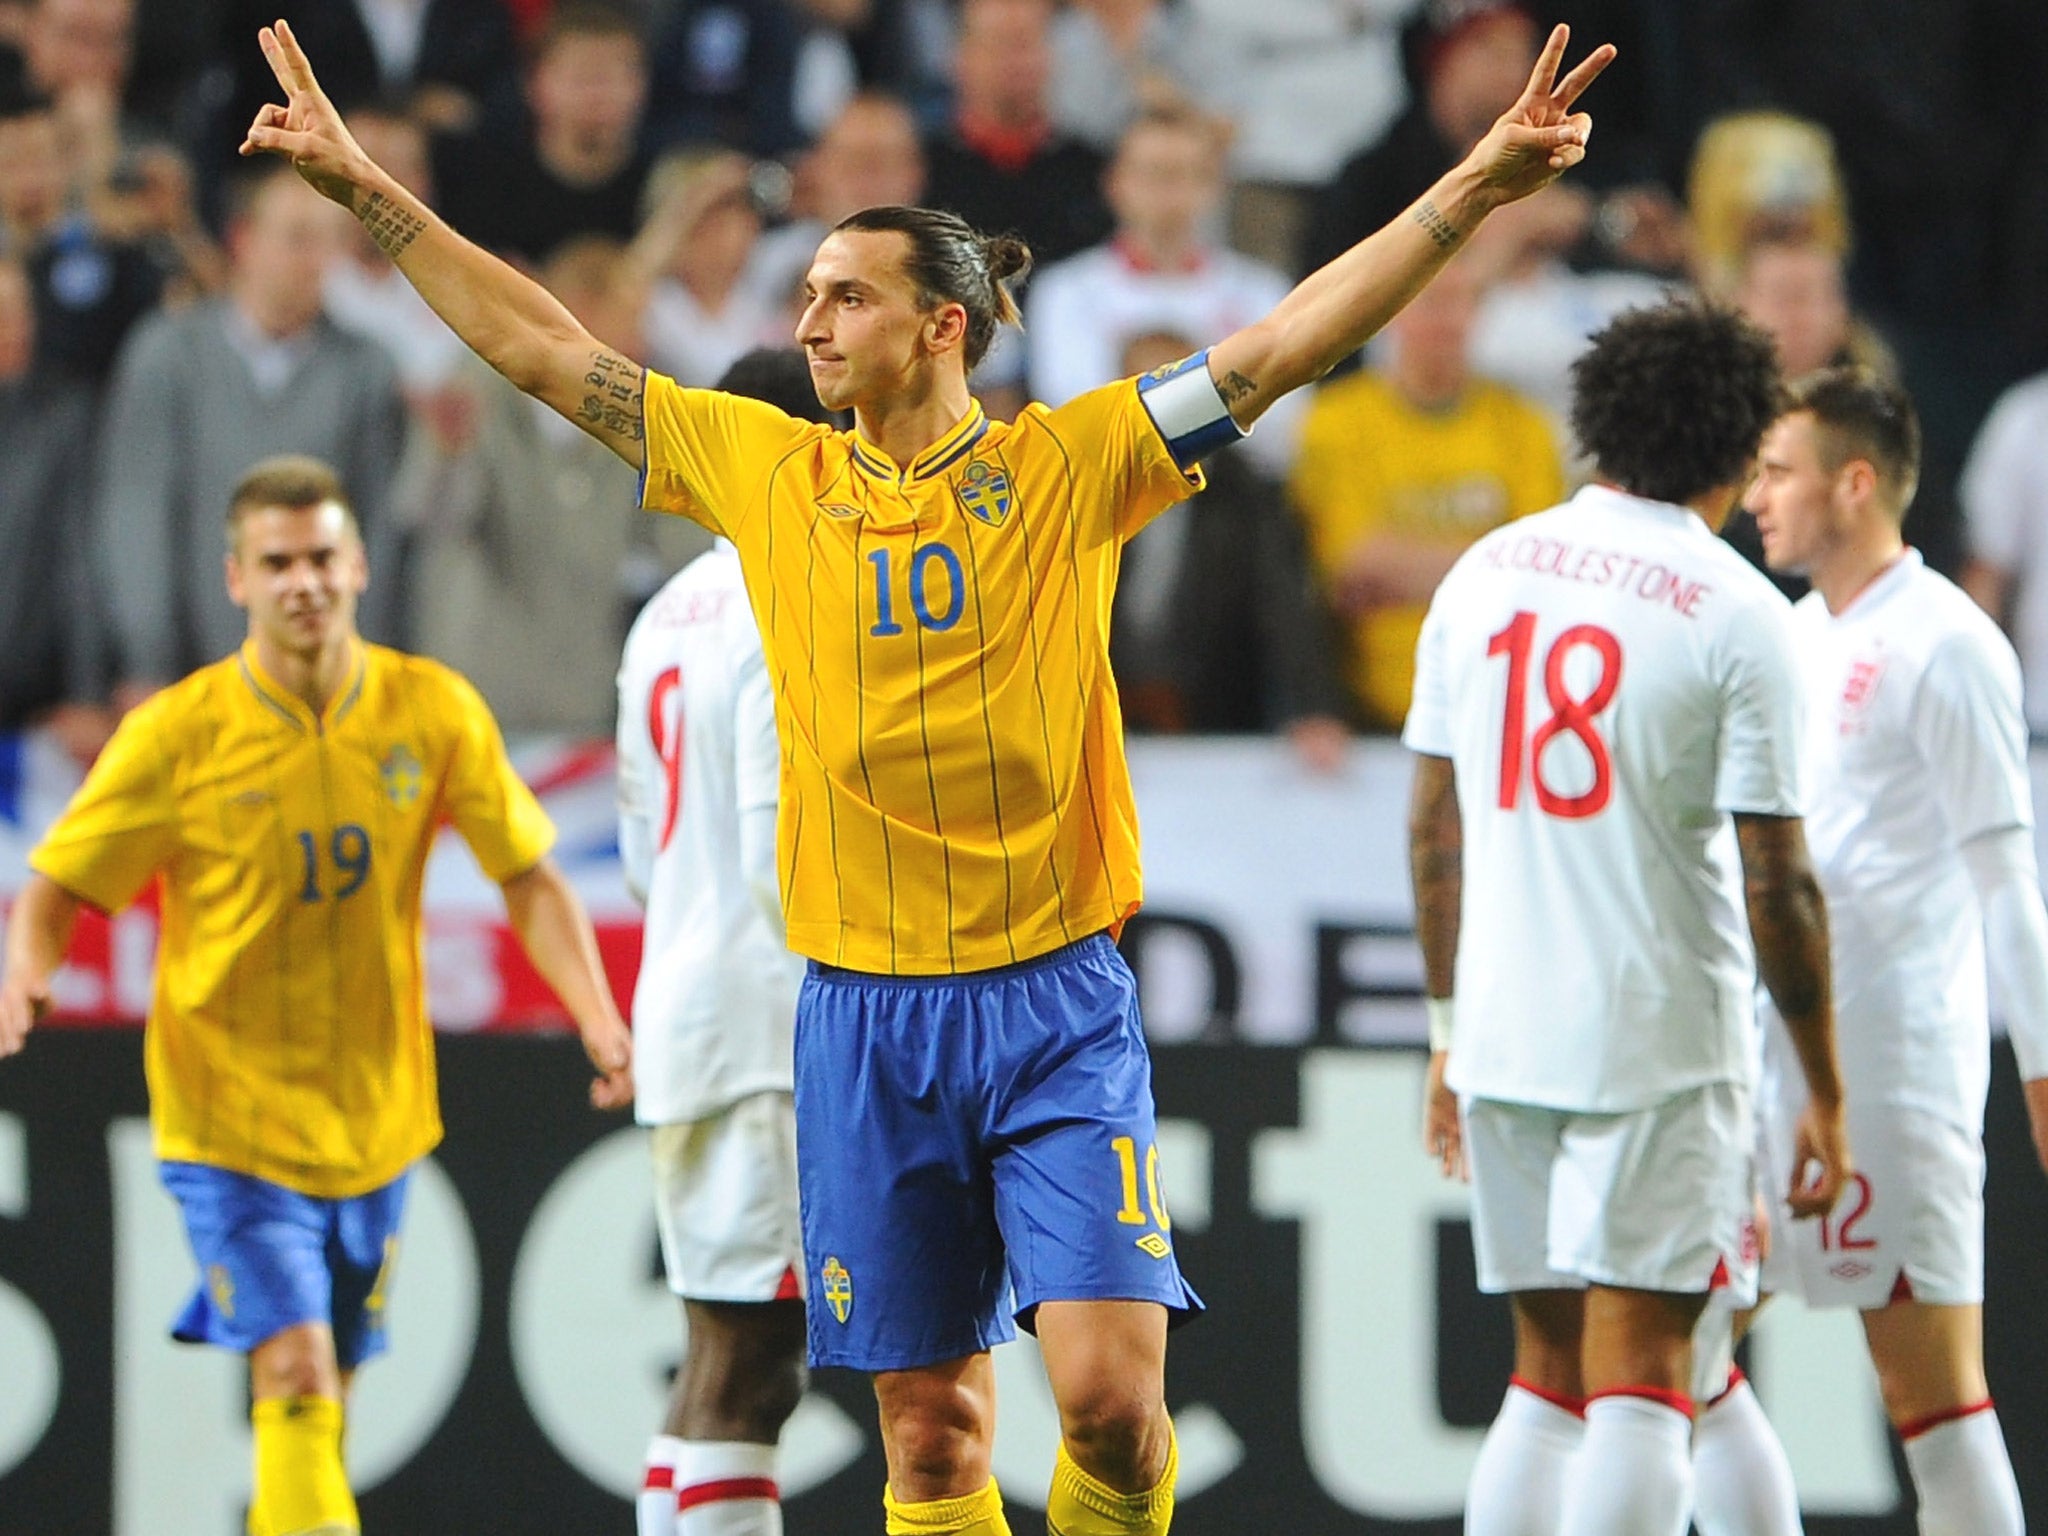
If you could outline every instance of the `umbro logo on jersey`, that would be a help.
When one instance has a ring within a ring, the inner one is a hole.
[[[843,1325],[848,1322],[853,1303],[853,1288],[850,1274],[836,1256],[829,1256],[822,1267],[822,1294],[837,1321]]]
[[[1151,1232],[1135,1240],[1135,1246],[1156,1260],[1164,1260],[1172,1251],[1171,1243],[1162,1235],[1156,1232]]]
[[[860,516],[860,508],[850,504],[833,502],[819,504],[821,510],[833,518],[844,519]]]
[[[250,789],[238,793],[230,798],[229,805],[239,808],[250,808],[275,803],[276,797],[270,790]]]
[[[1011,485],[1007,473],[982,461],[975,461],[967,466],[955,488],[956,496],[966,513],[992,527],[1000,526],[1010,512],[1013,498]]]
[[[1855,1281],[1868,1276],[1872,1271],[1872,1266],[1856,1260],[1843,1260],[1829,1267],[1829,1273],[1844,1281]]]

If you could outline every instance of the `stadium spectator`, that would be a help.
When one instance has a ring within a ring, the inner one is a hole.
[[[796,118],[796,73],[805,30],[799,6],[788,0],[673,0],[655,37],[651,55],[652,86],[648,138],[656,150],[710,142],[755,155],[777,155],[796,148],[804,140]]]
[[[1580,271],[1567,264],[1566,255],[1583,244],[1597,214],[1596,199],[1575,185],[1559,183],[1489,219],[1476,235],[1465,257],[1486,280],[1470,340],[1470,362],[1475,372],[1508,385],[1544,406],[1562,437],[1569,410],[1570,369],[1596,331],[1626,308],[1656,302],[1668,285],[1646,274],[1609,269]]]
[[[1189,0],[1183,0],[1183,15],[1204,33],[1203,57],[1224,61],[1195,91],[1203,106],[1228,113],[1236,124],[1231,171],[1240,184],[1233,214],[1236,245],[1288,269],[1299,256],[1309,193],[1334,177],[1348,156],[1379,140],[1410,100],[1401,60],[1401,23],[1417,0]]]
[[[1564,493],[1560,454],[1550,425],[1538,404],[1500,384],[1473,376],[1468,344],[1481,293],[1477,271],[1461,257],[1386,326],[1386,364],[1327,384],[1314,397],[1290,487],[1332,606],[1351,626],[1351,691],[1364,722],[1380,730],[1398,730],[1409,709],[1417,637],[1431,596],[1446,572],[1478,537],[1510,520],[1554,505]]]
[[[379,342],[391,357],[409,401],[417,409],[435,409],[438,392],[449,382],[468,351],[358,225],[352,228],[341,255],[327,265],[323,289],[325,310],[337,323]],[[431,206],[436,204],[427,132],[415,119],[380,104],[357,109],[347,117],[352,134],[403,184]]]
[[[1061,135],[1052,122],[1047,101],[1051,69],[1050,0],[963,0],[956,56],[957,101],[949,128],[927,141],[928,203],[956,213],[977,229],[1011,232],[1026,241],[1040,265],[1058,261],[1106,238],[1112,222],[1101,191],[1103,160],[1099,153]]]
[[[756,262],[763,222],[753,200],[750,161],[735,152],[671,155],[658,165],[648,184],[652,212],[635,243],[635,255],[652,279],[644,326],[647,360],[688,386],[709,387],[740,357],[761,346],[789,342],[787,291],[777,291],[778,273]]]
[[[1746,253],[1762,239],[1808,241],[1846,260],[1851,241],[1847,202],[1831,136],[1819,125],[1776,111],[1747,111],[1721,116],[1704,129],[1694,149],[1687,182],[1687,210],[1693,228],[1695,276],[1703,291],[1718,299],[1728,300],[1742,279]]]
[[[91,577],[88,542],[79,535],[89,519],[95,408],[86,387],[42,371],[35,364],[35,314],[28,273],[17,259],[0,255],[0,730],[15,731],[34,724],[55,729],[74,754],[89,760],[113,726],[103,705],[105,649],[102,609]]]
[[[0,117],[0,246],[27,262],[38,311],[39,367],[96,385],[103,381],[130,327],[158,304],[165,275],[140,243],[118,239],[97,220],[83,196],[57,113],[46,101],[33,101],[22,111]]]
[[[531,123],[515,134],[480,131],[437,139],[433,170],[445,217],[478,243],[518,261],[537,266],[559,244],[584,233],[629,240],[637,227],[648,163],[637,142],[649,85],[647,49],[639,13],[619,0],[560,0],[540,29],[523,82]]]
[[[1053,59],[1049,106],[1055,127],[1106,154],[1115,150],[1124,133],[1147,107],[1170,101],[1208,102],[1231,62],[1216,40],[1213,24],[1180,0],[1074,0],[1055,16],[1051,37]]]
[[[610,733],[618,652],[632,614],[664,579],[711,545],[710,536],[686,520],[637,516],[637,476],[605,448],[471,359],[452,388],[463,407],[435,413],[430,430],[417,432],[391,496],[391,515],[409,532],[409,633],[417,649],[453,666],[472,681],[507,730],[593,735]],[[630,357],[641,355],[645,288],[617,243],[586,236],[561,247],[542,272],[546,285],[592,333]]]
[[[52,1007],[52,985],[84,906],[115,914],[148,891],[161,900],[162,936],[145,1039],[154,1151],[198,1265],[197,1284],[170,1331],[181,1342],[210,1344],[246,1357],[254,1454],[249,1530],[303,1536],[353,1536],[361,1529],[343,1452],[346,1393],[357,1368],[388,1346],[386,1305],[410,1174],[442,1138],[420,916],[427,856],[444,826],[453,824],[501,895],[520,948],[573,1018],[597,1073],[590,1102],[610,1109],[631,1100],[630,1037],[617,1012],[582,901],[549,855],[555,828],[509,762],[497,727],[471,687],[435,663],[363,643],[353,619],[368,576],[360,537],[331,467],[289,455],[259,462],[229,492],[225,587],[247,614],[240,648],[133,710],[30,856],[31,871],[8,918],[5,980],[0,980],[0,1058],[18,1053]]]
[[[797,163],[793,207],[795,217],[765,234],[756,252],[766,288],[785,299],[798,292],[819,242],[839,220],[864,208],[890,205],[913,206],[922,201],[926,178],[924,154],[914,115],[901,98],[870,90],[852,96],[829,123],[810,152]]]
[[[1317,269],[1396,216],[1481,137],[1521,89],[1538,46],[1536,23],[1519,0],[1428,0],[1409,29],[1409,55],[1416,95],[1382,138],[1344,164],[1316,198],[1301,264],[1304,271]]]
[[[0,51],[0,113],[18,110],[32,101],[49,102],[57,114],[68,162],[79,190],[98,189],[111,175],[121,148],[122,98],[133,55],[134,0],[35,0],[26,13],[19,51],[11,56]]]
[[[1292,286],[1280,271],[1221,246],[1214,239],[1225,199],[1225,125],[1177,105],[1149,109],[1124,133],[1104,179],[1105,194],[1117,222],[1110,240],[1042,270],[1031,285],[1026,311],[1031,397],[1055,406],[1118,376],[1123,340],[1144,331],[1169,331],[1197,338],[1228,334],[1271,310]],[[1277,403],[1243,448],[1268,475],[1284,476],[1291,466],[1307,397]]]
[[[346,112],[380,101],[403,102],[422,124],[435,131],[462,132],[478,126],[488,106],[502,106],[519,72],[518,42],[511,14],[502,0],[329,0],[321,5],[300,7],[299,26],[309,45],[319,47],[335,78],[330,93]],[[251,67],[245,42],[256,28],[275,19],[275,0],[223,0],[216,29],[224,60],[232,61],[233,87],[227,120],[245,120],[265,100],[270,81],[259,57]]]
[[[385,493],[404,440],[404,412],[391,365],[378,345],[336,327],[321,311],[322,273],[347,234],[347,221],[290,175],[266,167],[240,184],[227,234],[231,274],[227,294],[181,311],[156,314],[137,327],[121,351],[106,407],[96,534],[116,639],[117,697],[126,703],[233,649],[246,626],[220,585],[217,550],[207,533],[248,465],[276,452],[310,450],[338,466],[362,524],[379,577],[374,614],[366,601],[366,633],[392,633],[397,553],[385,514]]]
[[[1961,584],[2011,636],[2021,663],[2024,685],[2024,710],[2029,730],[2036,736],[2048,735],[2048,372],[2015,384],[1998,399],[1972,446],[1959,488],[1968,557]]]
[[[1312,580],[1299,525],[1280,490],[1239,455],[1220,454],[1208,463],[1206,487],[1160,515],[1124,547],[1110,628],[1110,653],[1127,731],[1166,733],[1284,733],[1307,765],[1323,772],[1339,765],[1348,739],[1344,690],[1336,663],[1331,618]],[[1114,376],[1135,376],[1178,361],[1195,349],[1186,334],[1155,332],[1135,336],[1121,349]]]

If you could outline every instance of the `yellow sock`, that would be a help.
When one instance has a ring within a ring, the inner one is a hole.
[[[341,1446],[343,1411],[341,1402],[327,1397],[308,1396],[256,1401],[251,1412],[255,1449],[254,1487],[248,1525],[252,1536],[355,1536],[360,1530],[359,1515],[346,1477]]]
[[[1177,1444],[1170,1427],[1167,1459],[1158,1483],[1152,1489],[1136,1494],[1119,1493],[1086,1472],[1072,1458],[1063,1440],[1059,1447],[1046,1512],[1048,1536],[1164,1536],[1171,1524],[1177,1468]]]
[[[1004,1518],[1002,1501],[996,1484],[992,1479],[981,1491],[963,1497],[913,1503],[900,1503],[885,1486],[884,1497],[887,1536],[1010,1536],[1010,1529]]]

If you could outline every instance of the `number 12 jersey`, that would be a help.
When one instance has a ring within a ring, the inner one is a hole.
[[[1456,975],[1457,1027],[1448,1080],[1460,1094],[1587,1113],[1638,1111],[1708,1082],[1754,1083],[1753,962],[1730,814],[1799,815],[1800,695],[1790,649],[1788,603],[1691,511],[1589,485],[1563,506],[1490,533],[1462,557],[1437,590],[1418,644],[1415,692],[1403,739],[1413,751],[1453,761],[1463,830],[1463,891]]]

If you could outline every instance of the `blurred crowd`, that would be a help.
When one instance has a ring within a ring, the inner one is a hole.
[[[975,382],[998,417],[1172,360],[1263,314],[1294,280],[1391,219],[1453,163],[1519,92],[1549,21],[1623,50],[1595,93],[1591,157],[1562,184],[1500,215],[1360,358],[1219,458],[1207,489],[1148,528],[1125,553],[1111,647],[1133,731],[1285,731],[1312,766],[1338,762],[1350,732],[1399,727],[1420,612],[1456,554],[1487,529],[1556,502],[1583,473],[1564,421],[1573,358],[1618,310],[1691,286],[1738,305],[1775,338],[1788,374],[1853,357],[1901,375],[1921,404],[1929,453],[1908,535],[2012,628],[2028,673],[2031,723],[2048,731],[2048,190],[2048,121],[2027,96],[2048,73],[2048,9],[2035,0],[1530,0],[493,0],[0,0],[0,730],[43,724],[88,757],[123,707],[234,646],[242,629],[221,588],[219,522],[240,472],[274,452],[316,453],[343,472],[371,547],[366,633],[447,659],[475,679],[508,731],[605,734],[619,643],[634,612],[708,537],[680,520],[636,516],[633,471],[475,363],[350,220],[276,163],[237,159],[242,128],[274,91],[255,30],[282,12],[366,149],[467,234],[535,274],[604,342],[690,384],[709,384],[748,349],[789,342],[808,259],[824,229],[864,205],[925,202],[1024,237],[1036,253],[1020,330],[1003,335]]]

